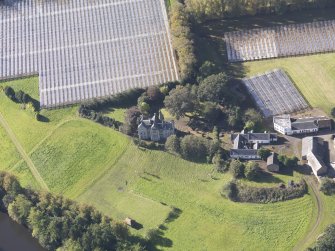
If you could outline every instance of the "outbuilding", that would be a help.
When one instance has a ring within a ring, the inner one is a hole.
[[[272,172],[278,172],[280,170],[279,163],[277,156],[277,154],[273,152],[271,152],[271,154],[267,159],[267,169]]]

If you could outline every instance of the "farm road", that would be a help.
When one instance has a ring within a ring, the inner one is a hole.
[[[317,185],[313,179],[313,177],[307,176],[306,175],[304,179],[308,185],[311,189],[311,193],[315,200],[317,207],[317,218],[315,222],[311,227],[309,231],[305,236],[304,239],[300,240],[297,245],[293,248],[293,251],[296,251],[305,250],[305,244],[309,242],[312,238],[313,240],[317,234],[317,230],[323,218],[324,212],[324,207],[321,196],[320,192],[318,189]]]
[[[9,126],[4,118],[0,112],[0,124],[3,126],[7,133],[13,143],[24,160],[27,164],[30,170],[35,178],[42,188],[48,191],[49,191],[49,189],[45,182],[38,171],[34,164],[30,158],[25,151],[21,144],[16,137],[14,133]]]

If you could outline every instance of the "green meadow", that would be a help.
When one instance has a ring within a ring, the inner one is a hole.
[[[42,115],[48,119],[45,123],[36,121],[31,111],[25,110],[7,98],[4,93],[0,93],[0,111],[45,182],[51,191],[82,202],[93,205],[119,221],[128,216],[138,221],[143,227],[132,232],[145,236],[150,229],[156,229],[156,248],[167,250],[219,250],[224,246],[226,250],[269,250],[275,245],[275,250],[287,250],[292,248],[299,239],[303,238],[315,216],[315,209],[313,198],[309,195],[299,199],[281,203],[261,205],[233,203],[221,197],[220,190],[226,181],[232,178],[227,174],[218,174],[211,165],[190,162],[165,152],[141,149],[134,145],[128,137],[118,132],[78,117],[76,111],[77,107],[54,110],[42,110]],[[22,159],[3,128],[0,127],[1,145],[5,150],[1,157],[1,170],[9,170],[17,175],[25,186],[39,187],[26,163]],[[37,99],[37,78],[30,78],[1,83],[1,85],[10,85],[16,90],[22,89]],[[263,180],[272,184],[280,182],[286,182],[293,177],[278,175],[275,180]]]

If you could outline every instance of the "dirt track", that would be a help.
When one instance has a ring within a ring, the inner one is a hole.
[[[311,195],[315,198],[315,202],[317,207],[317,218],[315,222],[303,239],[299,241],[295,247],[294,246],[293,251],[298,251],[303,250],[307,247],[304,246],[312,239],[315,238],[316,234],[317,234],[317,230],[323,218],[324,212],[324,206],[322,201],[320,192],[314,179],[313,180],[314,177],[309,176],[305,176],[305,178],[304,179],[310,188]]]

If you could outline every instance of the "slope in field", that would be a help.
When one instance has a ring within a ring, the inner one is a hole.
[[[74,120],[66,123],[54,131],[52,135],[43,141],[35,151],[30,156],[41,175],[51,191],[66,195],[68,197],[73,198],[82,192],[116,161],[128,145],[129,140],[121,134],[110,129],[88,121],[82,120]]]
[[[78,198],[83,202],[92,204],[111,216],[121,220],[128,214],[139,221],[144,226],[143,233],[154,227],[161,225],[157,245],[159,249],[170,250],[221,250],[224,245],[224,250],[290,250],[306,231],[313,211],[313,202],[309,195],[299,199],[285,202],[265,205],[234,203],[221,197],[219,192],[225,182],[230,178],[229,174],[219,174],[213,171],[212,165],[198,164],[186,161],[164,152],[138,149],[135,145],[130,144],[126,151],[113,167],[98,181]],[[161,204],[177,208],[177,212],[166,221],[164,217],[166,213]]]

